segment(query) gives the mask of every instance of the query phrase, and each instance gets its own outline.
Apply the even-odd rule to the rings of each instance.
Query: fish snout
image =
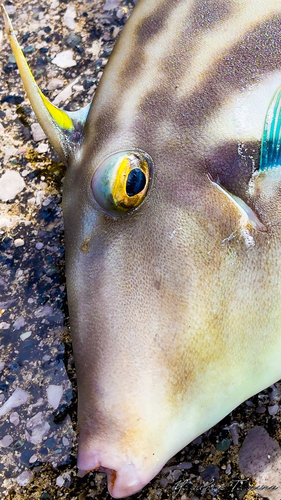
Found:
[[[161,469],[163,464],[148,470],[138,457],[130,457],[124,453],[119,453],[113,449],[103,446],[99,446],[99,451],[79,448],[77,464],[79,471],[78,475],[82,476],[87,472],[94,470],[98,470],[107,474],[108,491],[113,498],[124,498],[134,494],[141,490]]]

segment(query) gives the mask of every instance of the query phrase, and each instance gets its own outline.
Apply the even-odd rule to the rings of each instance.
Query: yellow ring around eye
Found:
[[[118,169],[115,181],[112,188],[112,196],[115,204],[121,208],[125,209],[127,211],[129,209],[136,208],[143,200],[146,194],[148,188],[149,180],[149,166],[146,160],[141,158],[134,154],[127,156],[122,160]],[[144,188],[138,193],[133,196],[128,196],[126,189],[128,179],[130,172],[136,168],[142,171],[144,175],[146,180]]]
[[[147,194],[151,181],[153,173],[153,159],[146,153],[139,150],[132,150],[130,151],[123,151],[115,153],[107,157],[99,166],[94,173],[91,184],[92,192],[95,200],[102,209],[108,213],[118,213],[123,214],[138,207],[144,200]]]

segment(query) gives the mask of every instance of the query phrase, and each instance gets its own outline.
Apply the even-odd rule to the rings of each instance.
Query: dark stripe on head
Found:
[[[191,24],[192,30],[198,31],[204,30],[213,29],[215,25],[224,21],[234,13],[235,9],[235,4],[234,0],[203,0],[196,0],[193,6],[192,12],[190,14]]]
[[[149,42],[152,37],[159,34],[166,26],[167,19],[168,19],[172,10],[179,4],[179,0],[167,0],[162,2],[156,10],[145,19],[142,22],[136,29],[136,44],[141,46],[146,43]]]

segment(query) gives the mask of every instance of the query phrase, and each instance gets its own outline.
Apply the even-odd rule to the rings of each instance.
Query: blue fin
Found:
[[[281,85],[275,93],[271,101],[267,111],[261,145],[260,165],[259,170],[264,171],[271,168],[281,166]]]
[[[90,104],[77,111],[71,112],[65,111],[52,104],[41,91],[36,83],[23,53],[15,35],[11,22],[3,4],[0,4],[5,23],[5,27],[18,67],[25,89],[33,109],[41,126],[49,139],[52,145],[64,163],[67,163],[68,159],[82,140],[84,125],[90,108]]]

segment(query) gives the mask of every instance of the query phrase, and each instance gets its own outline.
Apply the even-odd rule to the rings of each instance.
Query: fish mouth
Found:
[[[146,472],[141,465],[138,467],[136,464],[139,460],[134,461],[117,454],[103,451],[104,452],[79,452],[77,464],[79,471],[77,476],[82,477],[89,471],[96,470],[107,474],[107,480],[108,490],[111,496],[116,499],[125,498],[138,492],[149,483],[152,478],[161,470],[163,464],[155,469]]]

